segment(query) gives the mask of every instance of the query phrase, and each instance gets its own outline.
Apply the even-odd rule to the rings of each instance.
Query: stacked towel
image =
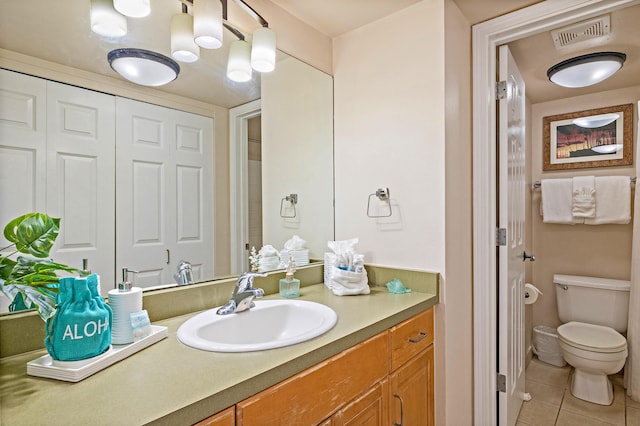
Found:
[[[595,182],[595,176],[573,177],[572,214],[574,218],[594,218],[596,213]]]
[[[592,225],[607,224],[629,224],[631,217],[631,192],[629,176],[606,176],[595,178],[596,200],[596,210],[594,218],[585,218],[585,224]]]
[[[270,245],[265,245],[259,252],[259,259],[258,272],[266,272],[274,270],[279,269],[280,265],[280,259],[278,251],[274,247]]]

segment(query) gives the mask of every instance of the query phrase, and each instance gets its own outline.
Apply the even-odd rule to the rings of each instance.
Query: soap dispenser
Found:
[[[285,278],[279,280],[279,293],[281,297],[290,298],[300,297],[300,280],[293,277],[296,270],[296,266],[294,260],[291,255],[287,264],[286,270],[286,274]]]
[[[113,313],[112,340],[112,344],[125,344],[132,343],[134,339],[131,318],[131,314],[142,311],[142,288],[133,286],[128,280],[128,276],[129,272],[139,272],[126,268],[122,268],[122,282],[118,284],[117,288],[109,291],[108,296],[108,301]]]

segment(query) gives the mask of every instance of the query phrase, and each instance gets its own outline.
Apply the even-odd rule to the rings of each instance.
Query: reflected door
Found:
[[[88,259],[88,268],[99,274],[101,291],[105,293],[114,286],[115,234],[114,190],[115,178],[113,173],[115,162],[115,96],[48,81],[47,89],[47,214],[62,218],[59,236],[51,252],[52,259],[80,269],[83,264],[82,259]]]
[[[125,267],[139,271],[132,280],[136,286],[149,287],[176,282],[174,278],[179,263],[184,260],[192,263],[194,280],[213,276],[213,120],[210,118],[122,98],[117,98],[116,213],[117,233],[116,237],[117,255],[116,264],[119,269]]]

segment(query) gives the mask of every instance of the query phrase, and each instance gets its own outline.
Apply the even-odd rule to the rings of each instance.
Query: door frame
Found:
[[[248,120],[261,114],[261,99],[260,99],[229,109],[230,177],[230,260],[231,274],[239,274],[245,271],[248,260],[244,246],[248,239],[248,167],[247,163],[248,153]]]
[[[543,2],[476,25],[472,26],[473,118],[473,262],[474,348],[474,423],[478,425],[497,424],[497,379],[496,375],[497,357],[497,260],[495,247],[497,210],[496,165],[496,109],[495,84],[497,47],[524,37],[577,21],[587,19],[612,10],[639,4],[640,0],[558,0]]]

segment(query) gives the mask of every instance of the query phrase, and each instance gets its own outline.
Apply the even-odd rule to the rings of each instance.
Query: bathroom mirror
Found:
[[[320,259],[327,241],[334,238],[333,200],[332,77],[280,51],[275,71],[268,76],[272,89],[267,99],[263,99],[262,87],[265,78],[255,71],[251,81],[238,84],[227,79],[225,74],[229,43],[233,40],[233,35],[225,30],[225,44],[218,50],[201,49],[199,61],[192,63],[180,63],[181,71],[177,80],[165,86],[153,89],[128,83],[111,70],[106,59],[108,52],[119,47],[136,47],[155,51],[166,55],[170,54],[170,17],[181,10],[181,1],[152,2],[152,13],[146,18],[127,18],[128,33],[120,38],[106,38],[93,33],[90,28],[90,0],[70,0],[63,2],[43,2],[36,0],[6,3],[0,16],[0,67],[81,87],[213,117],[215,130],[213,183],[209,185],[214,191],[214,217],[207,218],[214,223],[215,265],[212,276],[200,276],[198,282],[236,274],[245,268],[241,261],[249,256],[248,242],[231,240],[237,233],[231,230],[241,214],[232,205],[234,195],[241,184],[232,177],[241,161],[230,159],[232,149],[239,143],[258,145],[261,155],[254,165],[262,179],[260,224],[262,228],[262,242],[281,249],[285,241],[297,234],[313,245],[310,257]],[[231,133],[229,118],[233,109],[262,99],[258,117],[258,136],[236,134],[233,141],[226,136]],[[295,219],[280,217],[281,198],[294,192],[299,194],[298,215]],[[231,1],[229,15],[232,23],[251,32],[257,24],[233,9]],[[304,97],[304,105],[292,103],[285,109],[288,96]],[[113,283],[103,282],[103,292],[118,280],[118,266],[113,265]],[[294,77],[283,75],[285,69],[293,69]],[[249,210],[252,202],[247,197],[243,209]],[[317,103],[308,96],[313,94],[320,96]],[[135,269],[136,259],[130,259],[130,267]],[[304,114],[287,116],[303,110]],[[57,64],[71,68],[58,69]],[[312,200],[326,205],[311,204]],[[301,89],[314,88],[313,92]]]

